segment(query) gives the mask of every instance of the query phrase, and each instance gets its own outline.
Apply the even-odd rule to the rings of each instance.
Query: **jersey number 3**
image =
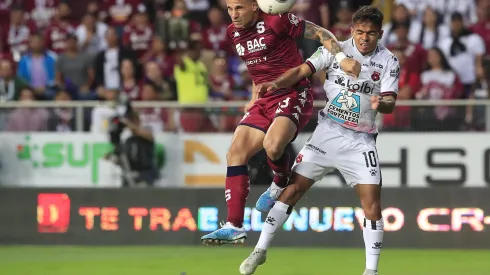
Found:
[[[265,30],[264,23],[265,22],[261,21],[256,24],[257,32],[257,33],[261,34],[264,33]]]

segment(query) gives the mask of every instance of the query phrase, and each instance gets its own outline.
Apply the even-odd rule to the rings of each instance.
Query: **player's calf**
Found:
[[[380,253],[382,249],[383,245],[384,224],[381,212],[380,198],[381,186],[373,184],[356,184],[356,190],[360,196],[361,204],[365,214],[365,217],[363,225],[363,235],[366,253],[366,267],[365,274],[377,274]]]

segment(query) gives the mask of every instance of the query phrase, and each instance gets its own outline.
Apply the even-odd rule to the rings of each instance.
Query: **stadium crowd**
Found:
[[[181,103],[205,103],[211,101],[249,100],[252,84],[245,65],[237,56],[234,47],[225,33],[229,22],[225,0],[101,0],[95,1],[55,0],[0,0],[0,101],[19,101],[28,103],[35,100],[53,101],[92,100],[111,102],[122,92],[135,101],[175,101]],[[368,4],[379,5],[389,11],[383,28],[385,33],[380,42],[395,53],[401,63],[399,99],[489,99],[490,13],[490,0],[397,0],[393,1],[347,0],[298,0],[292,10],[298,16],[329,29],[341,40],[349,39],[351,14],[360,6]],[[438,107],[398,107],[393,115],[383,115],[382,128],[387,131],[481,130],[485,128],[485,109],[481,107]],[[232,131],[243,114],[242,108],[208,109],[184,109],[178,110],[149,108],[140,110],[142,123],[157,131]],[[14,110],[0,109],[0,128],[5,131],[75,131],[75,110],[70,108],[18,108]],[[108,104],[102,104],[92,110],[86,110],[84,130],[100,133],[107,133],[108,121],[114,114],[114,109]],[[326,98],[322,85],[325,74],[319,71],[312,79],[317,100]],[[309,57],[319,45],[311,41],[298,41],[304,57]]]

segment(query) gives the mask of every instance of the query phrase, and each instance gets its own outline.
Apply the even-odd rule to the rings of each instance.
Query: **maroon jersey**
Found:
[[[251,26],[246,28],[237,28],[232,24],[228,27],[227,34],[234,44],[238,54],[246,64],[250,75],[255,84],[273,81],[289,69],[301,65],[303,62],[301,55],[295,42],[295,38],[303,36],[305,24],[303,20],[290,13],[279,15],[271,15],[260,12],[257,22]],[[309,83],[305,78],[302,82]]]
[[[132,100],[140,100],[141,98],[141,88],[140,83],[136,82],[132,85],[126,85],[123,83],[122,87],[122,91]]]
[[[227,36],[227,25],[223,25],[218,28],[208,27],[204,29],[202,34],[203,40],[203,44],[204,48],[218,52],[222,51],[228,55],[234,55],[230,41]]]
[[[141,0],[106,0],[104,10],[106,10],[108,13],[110,24],[114,26],[124,26],[130,19],[133,13],[137,10],[137,6],[141,3]]]
[[[33,20],[38,28],[44,28],[48,26],[51,20],[55,13],[57,5],[59,4],[60,0],[23,0],[24,9],[26,10],[29,19]]]
[[[16,55],[21,55],[28,50],[28,44],[30,35],[35,32],[35,25],[30,25],[25,24],[17,26],[11,25],[6,25],[6,28],[2,30],[2,40],[4,47],[4,51],[7,52],[9,51]]]
[[[408,43],[407,45],[401,45],[394,43],[396,44],[387,45],[388,50],[400,49],[405,53],[406,59],[404,66],[408,71],[421,73],[425,68],[425,63],[419,60],[426,60],[427,56],[427,52],[421,45],[412,43]]]
[[[136,52],[138,58],[144,55],[149,49],[152,41],[153,33],[151,26],[140,27],[132,26],[133,25],[124,27],[123,42],[125,46],[127,46]]]
[[[58,54],[63,53],[66,47],[66,39],[68,34],[74,32],[73,26],[68,23],[60,21],[55,20],[47,27],[45,36],[46,42],[46,47],[52,51]]]
[[[0,0],[0,26],[6,26],[9,24],[10,18],[10,9],[13,5],[17,5],[19,2],[19,0]]]

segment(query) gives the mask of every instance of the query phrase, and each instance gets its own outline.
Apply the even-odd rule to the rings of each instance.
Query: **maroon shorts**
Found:
[[[307,88],[300,90],[290,88],[290,89],[278,91],[278,93],[264,98],[259,98],[243,117],[239,124],[251,127],[267,132],[274,119],[279,116],[284,116],[288,117],[296,124],[297,128],[296,136],[308,122],[312,116],[313,102],[313,97],[311,88]]]

